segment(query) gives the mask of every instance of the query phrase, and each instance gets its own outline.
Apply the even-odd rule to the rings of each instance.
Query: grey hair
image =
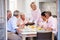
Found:
[[[20,12],[17,10],[15,10],[13,14],[13,16],[18,16]]]
[[[8,10],[7,9],[7,13],[12,11]]]

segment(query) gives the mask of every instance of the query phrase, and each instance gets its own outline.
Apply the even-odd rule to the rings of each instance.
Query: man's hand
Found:
[[[51,31],[54,30],[50,27],[47,27],[46,29],[47,31]]]
[[[16,29],[18,34],[22,32],[20,28],[18,28]]]

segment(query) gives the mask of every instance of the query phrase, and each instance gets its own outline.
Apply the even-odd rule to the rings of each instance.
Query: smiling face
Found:
[[[23,14],[24,15],[20,15],[20,18],[23,20],[25,20],[25,15]]]
[[[46,20],[46,14],[45,16],[46,12],[47,11],[45,11],[41,13],[41,17],[45,22]]]
[[[7,19],[9,20],[10,19],[12,15],[11,11],[10,11],[8,12],[7,13]]]
[[[45,14],[47,19],[50,17],[47,13]]]
[[[37,8],[36,9],[36,5],[37,4],[33,3],[29,6],[31,6],[32,10],[36,10]]]
[[[47,11],[46,14],[45,14],[47,19],[52,15],[50,11]]]
[[[46,21],[46,17],[45,16],[41,16],[41,18],[45,21]]]

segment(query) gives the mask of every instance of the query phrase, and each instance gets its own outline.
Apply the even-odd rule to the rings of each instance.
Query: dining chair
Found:
[[[52,40],[52,32],[44,32],[46,33],[41,32],[37,32],[37,40]]]

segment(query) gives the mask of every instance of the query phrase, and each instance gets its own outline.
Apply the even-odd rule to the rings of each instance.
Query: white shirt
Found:
[[[53,18],[52,16],[50,17],[49,17],[47,25],[47,27],[50,27],[54,30],[52,32],[56,34],[57,32],[57,18]]]
[[[52,16],[48,18],[48,22],[42,21],[44,20],[40,21],[39,22],[39,26],[42,27],[43,26],[45,28],[50,27],[54,30],[51,31],[55,34],[57,33],[57,18],[53,18]]]
[[[21,18],[17,21],[19,21],[20,25],[25,24],[29,21],[26,19],[23,21]]]
[[[38,26],[41,27],[42,27],[46,28],[47,26],[47,22],[42,19],[41,18],[38,22]]]
[[[7,31],[16,32],[16,28],[18,28],[17,25],[17,21],[18,19],[14,16],[10,18],[7,23]]]
[[[32,14],[31,20],[35,22],[36,24],[39,18],[40,16],[41,18],[41,13],[40,9],[36,9],[35,12],[33,9],[31,12],[31,16]]]

